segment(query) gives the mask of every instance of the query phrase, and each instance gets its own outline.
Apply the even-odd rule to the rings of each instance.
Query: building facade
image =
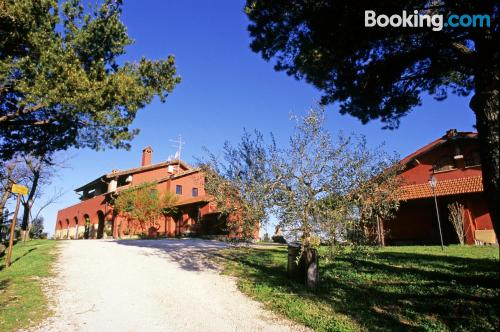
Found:
[[[154,231],[160,236],[219,235],[234,237],[238,236],[229,232],[225,219],[220,217],[214,205],[204,190],[204,176],[200,169],[194,168],[179,160],[175,160],[152,164],[152,150],[150,146],[143,150],[141,163],[140,167],[124,170],[114,170],[74,190],[80,194],[80,202],[74,205],[58,211],[54,238],[61,239],[101,238],[112,237],[116,238],[145,233],[145,229],[140,229],[125,216],[114,211],[112,200],[122,191],[146,183],[153,183],[161,195],[168,191],[177,195],[178,199],[175,204],[179,212],[176,217],[164,216],[158,223],[160,227]]]
[[[436,209],[434,199],[434,193],[429,181],[432,175],[437,181],[435,189],[444,243],[449,244],[458,243],[458,237],[449,218],[448,204],[459,202],[464,208],[464,226],[467,244],[496,243],[496,239],[483,189],[478,137],[477,133],[449,130],[445,135],[408,156],[400,162],[405,166],[400,175],[404,182],[402,189],[401,205],[394,220],[385,223],[386,242],[390,244],[403,244],[407,243],[426,244],[438,244],[440,240]]]

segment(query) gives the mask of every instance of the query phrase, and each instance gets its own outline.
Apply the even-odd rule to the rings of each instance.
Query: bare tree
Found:
[[[464,216],[464,206],[457,202],[455,202],[448,205],[449,215],[449,219],[453,226],[458,237],[460,244],[463,245],[465,244],[465,239]]]

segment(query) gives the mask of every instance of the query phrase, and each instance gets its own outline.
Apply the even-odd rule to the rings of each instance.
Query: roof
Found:
[[[473,177],[466,177],[447,180],[442,180],[437,182],[436,190],[436,196],[444,196],[478,192],[482,192],[483,190],[482,176],[477,176]],[[433,197],[432,189],[429,183],[422,183],[420,184],[406,185],[401,188],[402,193],[400,199],[403,200],[408,200]]]
[[[476,132],[458,132],[453,129],[452,130],[448,130],[446,134],[434,141],[419,149],[413,153],[404,158],[399,162],[402,164],[406,164],[412,161],[421,155],[426,153],[447,142],[452,140],[465,139],[477,139],[478,135]]]
[[[142,172],[156,169],[164,167],[171,165],[180,165],[187,170],[191,170],[191,166],[188,164],[180,160],[170,160],[172,161],[167,161],[155,164],[144,166],[137,167],[122,171],[118,170],[102,175],[97,178],[78,188],[74,191],[78,192],[83,190],[94,185],[99,182],[106,182],[106,180],[115,178],[119,176],[134,174]]]
[[[186,163],[182,161],[178,160],[170,160],[172,161],[167,161],[159,163],[146,166],[142,166],[126,170],[120,171],[115,171],[105,174],[104,176],[109,179],[124,175],[133,174],[146,171],[155,169],[171,165],[180,165],[184,168],[186,169],[190,169],[191,167]]]

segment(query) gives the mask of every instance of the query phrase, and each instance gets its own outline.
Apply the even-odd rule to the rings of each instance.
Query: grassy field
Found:
[[[47,307],[47,299],[42,289],[41,278],[47,277],[51,275],[51,266],[56,254],[55,247],[57,241],[47,240],[33,240],[25,243],[19,243],[14,246],[12,256],[12,265],[8,268],[5,267],[4,261],[5,257],[1,258],[0,263],[0,331],[11,331],[32,325],[38,322],[49,314]]]
[[[318,292],[314,294],[307,292],[301,284],[289,280],[286,275],[286,265],[287,255],[285,247],[260,249],[252,248],[227,249],[223,255],[228,259],[225,272],[238,277],[238,284],[241,290],[253,298],[264,303],[265,307],[319,331],[379,331],[396,330],[427,331],[496,331],[499,323],[499,247],[471,247],[449,246],[442,252],[440,247],[407,246],[378,249],[367,257],[356,256],[346,253],[338,255],[331,263],[320,260],[320,277],[322,283]]]

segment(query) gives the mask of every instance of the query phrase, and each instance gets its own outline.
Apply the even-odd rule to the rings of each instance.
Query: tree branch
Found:
[[[44,105],[42,104],[38,104],[34,106],[29,108],[21,108],[19,109],[14,113],[7,114],[0,117],[0,123],[12,120],[23,115],[29,114],[35,112],[44,107]]]

